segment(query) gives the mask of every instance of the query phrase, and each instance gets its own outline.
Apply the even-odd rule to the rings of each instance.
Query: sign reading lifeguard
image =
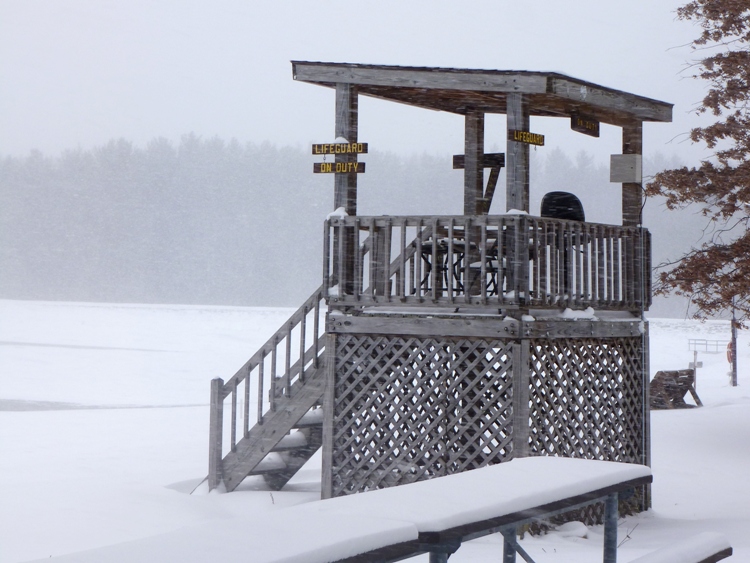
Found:
[[[312,144],[312,155],[343,154],[364,154],[368,153],[368,143],[329,143],[325,144]]]
[[[544,146],[544,135],[540,134],[532,133],[528,131],[514,130],[510,129],[512,130],[508,130],[509,140],[517,142],[539,146]]]
[[[324,162],[322,163],[314,163],[314,173],[365,173],[365,162]]]

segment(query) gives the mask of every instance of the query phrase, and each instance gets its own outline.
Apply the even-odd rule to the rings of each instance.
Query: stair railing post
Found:
[[[210,417],[209,440],[209,472],[208,479],[209,491],[217,488],[223,479],[222,470],[222,461],[223,409],[223,398],[221,392],[224,383],[221,378],[215,378],[211,382]]]

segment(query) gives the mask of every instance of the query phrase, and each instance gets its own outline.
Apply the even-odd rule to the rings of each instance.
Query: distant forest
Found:
[[[52,158],[35,151],[24,157],[0,157],[0,298],[50,300],[243,305],[297,305],[321,283],[323,221],[332,208],[333,176],[312,173],[314,158],[307,149],[202,138],[191,133],[175,143],[159,138],[140,148],[125,140],[115,140],[91,150],[70,150]],[[461,214],[463,173],[452,169],[450,155],[399,155],[375,152],[360,157],[367,163],[367,173],[359,176],[359,214]],[[619,188],[609,183],[608,168],[583,152],[572,158],[557,148],[532,158],[532,213],[536,214],[542,193],[560,189],[577,193],[585,205],[588,221],[619,222]],[[491,211],[498,214],[504,210],[504,188],[500,185]],[[652,171],[676,164],[660,157],[644,165]],[[657,261],[670,252],[664,247],[655,252]]]

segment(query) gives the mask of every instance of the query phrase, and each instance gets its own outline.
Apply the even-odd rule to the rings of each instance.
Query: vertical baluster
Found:
[[[632,310],[635,300],[635,288],[636,284],[635,277],[635,254],[634,250],[635,246],[635,227],[630,227],[625,239],[626,243],[626,250],[625,263],[627,267],[627,308]]]
[[[506,267],[507,252],[508,246],[506,234],[507,223],[504,217],[498,217],[497,222],[498,229],[497,232],[497,298],[498,307],[503,304],[505,295]]]
[[[278,344],[275,336],[272,341],[271,360],[270,391],[270,410],[275,413],[276,409],[276,400],[277,392],[276,388],[277,378],[277,348]]]
[[[375,220],[370,218],[370,257],[369,261],[370,269],[369,273],[370,277],[369,283],[370,287],[370,300],[375,301],[375,272],[377,269],[377,257],[378,245],[376,239],[377,235],[375,233]]]
[[[306,304],[302,309],[302,316],[300,322],[299,349],[300,367],[299,378],[302,383],[305,379],[305,367],[306,333],[306,317],[308,312]]]
[[[575,284],[576,292],[575,301],[576,307],[581,307],[583,297],[583,269],[582,265],[583,259],[583,240],[582,231],[580,223],[571,224],[572,233],[571,238],[573,239],[574,249],[573,257],[575,261],[575,268],[574,272],[575,276]]]
[[[364,274],[363,267],[363,259],[360,241],[361,232],[360,227],[361,222],[359,218],[355,218],[354,251],[354,259],[355,263],[354,270],[355,274],[354,291],[357,301],[361,300],[364,280],[363,279]]]
[[[542,280],[543,270],[541,266],[540,260],[542,256],[540,241],[540,229],[541,225],[539,220],[535,219],[530,219],[531,231],[531,247],[530,258],[532,261],[532,274],[533,278],[531,286],[531,293],[529,296],[529,304],[536,303],[541,303],[540,298],[542,294]]]
[[[650,231],[644,229],[644,245],[643,249],[644,255],[644,277],[646,285],[644,289],[645,293],[644,298],[644,303],[646,308],[650,308],[652,304],[652,240]]]
[[[405,291],[406,296],[418,295],[418,280],[416,270],[416,264],[421,258],[419,254],[416,250],[416,241],[419,236],[419,229],[416,229],[415,244],[415,252],[411,257],[409,261],[409,268],[407,285]]]
[[[596,307],[600,307],[604,301],[606,292],[605,279],[605,267],[604,228],[601,226],[597,226],[596,229],[597,253],[597,280]]]
[[[406,239],[407,241],[406,232],[406,219],[402,219],[400,223],[401,228],[400,237],[401,235],[400,242],[400,257],[399,276],[397,276],[397,295],[402,301],[406,294],[405,284],[408,283],[406,272],[406,246],[407,248]]]
[[[472,282],[470,269],[472,254],[471,248],[472,240],[471,234],[472,224],[471,218],[466,215],[463,219],[464,245],[463,268],[463,291],[466,303],[470,303],[472,290],[471,287]]]
[[[539,237],[540,241],[538,248],[537,260],[539,263],[539,272],[540,280],[539,289],[540,293],[538,297],[540,304],[547,305],[549,300],[549,270],[548,265],[549,245],[548,222],[542,219],[539,224]]]
[[[257,397],[257,422],[259,425],[263,424],[263,400],[264,378],[264,367],[266,354],[265,355],[265,350],[262,354],[258,367]]]
[[[480,289],[481,303],[486,306],[487,300],[487,231],[488,225],[486,215],[481,226],[480,239]]]
[[[454,262],[454,218],[450,216],[448,223],[448,248],[445,268],[446,270],[443,276],[446,278],[447,291],[449,303],[454,303],[454,292],[457,292],[457,286],[461,282],[455,279],[453,268]],[[464,258],[468,260],[468,255],[465,250]],[[464,291],[466,289],[464,285]]]
[[[620,272],[621,271],[620,264],[620,253],[621,233],[621,229],[617,228],[613,228],[613,235],[612,240],[613,248],[612,252],[613,260],[613,270],[612,274],[613,284],[613,302],[619,301],[621,306],[623,299]]]
[[[437,233],[437,220],[436,217],[433,221],[433,226],[431,238],[432,238],[432,246],[431,267],[430,272],[431,280],[432,298],[433,302],[437,301],[438,294],[437,293],[438,264],[437,253],[438,240]]]
[[[285,349],[285,359],[284,376],[285,394],[287,397],[291,397],[291,354],[292,334],[293,326],[290,322],[287,329],[287,333],[285,337],[286,342]]]
[[[237,392],[238,380],[235,378],[231,393],[231,429],[230,446],[232,452],[236,451],[236,437],[237,415]]]
[[[416,243],[415,266],[415,281],[416,295],[418,296],[420,304],[423,300],[424,293],[423,282],[422,253],[423,231],[421,218],[418,218],[416,224]]]
[[[313,335],[314,343],[314,353],[313,364],[316,369],[319,367],[319,345],[320,329],[319,325],[320,309],[320,299],[316,297],[314,307],[314,337]]]
[[[566,269],[565,290],[568,296],[566,305],[570,307],[573,303],[575,288],[575,252],[573,236],[573,230],[572,225],[568,222],[566,222],[564,228],[566,234],[564,238],[565,242],[565,249],[566,254],[565,259]]]
[[[560,246],[561,242],[561,235],[559,232],[559,222],[551,223],[550,253],[551,251],[550,260],[552,272],[551,299],[552,304],[558,304],[560,297],[560,280],[559,257],[561,250]]]
[[[250,397],[250,378],[251,368],[252,367],[248,366],[244,380],[244,410],[243,433],[243,437],[247,438],[249,433],[250,423],[250,413],[249,409]]]
[[[393,223],[391,217],[387,217],[385,223],[385,227],[383,235],[384,239],[381,245],[382,256],[380,258],[380,265],[382,273],[383,294],[384,294],[386,302],[391,302],[392,291],[391,286],[390,266],[392,259],[392,235]]]
[[[586,224],[582,224],[582,247],[583,253],[582,258],[583,264],[582,262],[583,281],[582,279],[583,300],[584,304],[590,306],[592,297],[591,292],[591,274],[590,269],[591,239],[589,226]]]

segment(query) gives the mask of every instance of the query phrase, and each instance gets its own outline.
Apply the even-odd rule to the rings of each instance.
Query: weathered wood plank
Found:
[[[636,226],[642,224],[642,187],[641,183],[622,183],[622,222],[623,226]],[[642,154],[642,122],[633,122],[631,125],[622,127],[622,140],[623,154]]]
[[[538,93],[545,93],[547,89],[547,79],[543,74],[525,73],[476,72],[461,70],[435,69],[427,69],[396,67],[312,63],[293,61],[293,72],[295,80],[319,83],[346,83],[350,84],[416,88],[464,90],[476,90],[490,92],[513,92],[520,91]]]
[[[222,448],[223,400],[221,390],[224,383],[221,378],[216,378],[211,381],[210,412],[209,441],[209,469],[208,478],[209,490],[212,490],[219,486],[223,479],[222,462]]]
[[[350,316],[338,315],[328,316],[327,332],[337,334],[377,334],[479,337],[508,338],[514,339],[519,337],[530,338],[610,337],[637,336],[641,335],[640,320],[626,321],[609,321],[578,319],[564,320],[544,320],[526,321],[506,320],[502,317],[490,318],[484,317],[434,318],[422,316],[413,316],[398,313],[390,315],[383,314]]]
[[[483,191],[484,120],[484,113],[468,111],[465,118],[464,161],[464,215],[477,215],[481,214]]]
[[[507,144],[506,198],[506,210],[516,209],[529,212],[529,145],[509,140]],[[518,130],[529,131],[529,108],[528,101],[521,93],[513,93],[507,95],[507,130]]]
[[[283,397],[276,400],[277,408],[275,412],[266,416],[263,425],[252,427],[247,437],[238,442],[234,452],[230,452],[224,459],[222,464],[224,483],[228,491],[233,491],[249,473],[293,427],[295,423],[321,399],[325,385],[324,370],[319,369],[308,374],[308,379],[304,384],[298,380],[293,386],[293,398]]]

